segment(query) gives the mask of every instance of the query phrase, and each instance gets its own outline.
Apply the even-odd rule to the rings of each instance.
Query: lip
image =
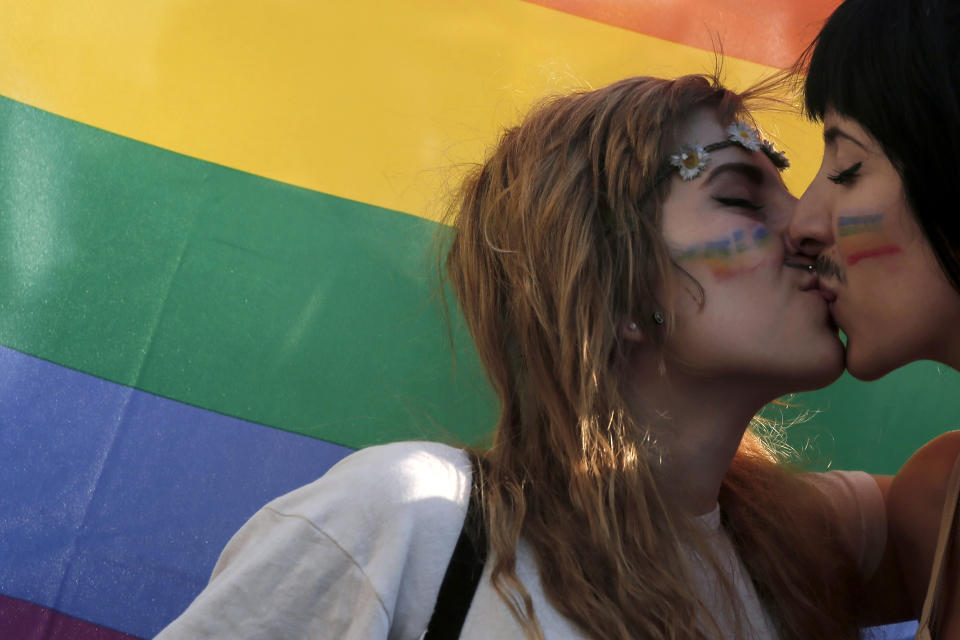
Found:
[[[827,302],[828,306],[836,300],[837,296],[835,292],[825,285],[817,274],[814,274],[804,279],[799,288],[803,291],[813,293],[817,295]]]
[[[819,285],[819,278],[816,274],[812,274],[809,276],[804,278],[799,287],[803,291],[817,290]]]
[[[811,273],[806,273],[809,268],[809,264],[805,262],[788,261],[784,264],[789,267],[803,270],[804,274],[803,278],[799,285],[801,291],[813,293],[819,296],[829,304],[836,300],[837,296],[835,292],[823,283],[819,274],[815,272]]]
[[[819,275],[815,273],[805,277],[799,288],[802,291],[815,295],[821,300],[825,307],[825,315],[827,324],[832,331],[836,332],[838,327],[833,316],[833,307],[832,303],[836,298],[836,294],[821,283]]]
[[[823,283],[823,281],[818,279],[817,285],[820,295],[829,303],[833,303],[837,298],[837,293],[828,286]]]

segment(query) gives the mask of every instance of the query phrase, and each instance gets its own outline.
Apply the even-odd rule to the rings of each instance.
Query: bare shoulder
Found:
[[[892,525],[903,528],[897,534],[904,534],[905,540],[918,542],[936,537],[945,496],[947,482],[960,450],[960,430],[945,433],[930,441],[911,456],[898,472],[890,484],[887,502]]]
[[[904,464],[891,483],[887,499],[890,534],[896,546],[902,570],[914,612],[919,613],[926,590],[933,559],[942,511],[945,500],[948,480],[960,451],[960,431],[951,431],[935,438],[921,448]]]

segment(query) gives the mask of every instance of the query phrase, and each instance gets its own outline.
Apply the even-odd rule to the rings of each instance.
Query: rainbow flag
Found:
[[[177,616],[201,590],[224,543],[255,510],[273,497],[313,480],[350,451],[370,444],[414,437],[476,443],[488,433],[496,410],[463,325],[454,314],[453,345],[449,344],[432,267],[437,220],[464,164],[481,158],[501,130],[545,94],[606,83],[633,74],[675,75],[713,69],[713,43],[723,41],[728,82],[739,87],[794,59],[835,4],[835,0],[518,0],[318,3],[305,0],[271,3],[237,0],[64,3],[51,0],[12,0],[0,22],[0,609],[0,637],[31,640],[149,638]],[[837,466],[892,473],[918,445],[949,427],[959,409],[956,373],[921,363],[866,387],[846,377],[828,390],[794,399],[795,404],[823,412],[799,429],[794,441]],[[787,182],[797,192],[814,174],[822,148],[817,128],[783,113],[760,119],[794,161]]]

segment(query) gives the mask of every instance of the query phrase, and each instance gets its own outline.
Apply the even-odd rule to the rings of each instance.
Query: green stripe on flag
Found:
[[[431,274],[434,222],[282,184],[128,140],[0,97],[0,344],[73,368],[199,407],[355,447],[411,437],[473,443],[489,430],[495,416],[491,394],[465,331],[459,324],[454,331],[458,352],[455,374]],[[790,432],[793,444],[812,447],[812,467],[856,468],[891,474],[923,441],[958,425],[960,373],[926,362],[916,363],[869,385],[846,376],[829,388],[792,399],[800,408],[770,407],[768,415],[824,410]]]
[[[494,421],[491,396],[466,333],[458,326],[454,334],[459,351],[455,373],[431,273],[433,237],[438,225],[423,219],[286,185],[190,158],[88,127],[6,99],[0,103],[0,343],[15,349],[110,380],[207,409],[355,447],[406,437],[475,441]]]

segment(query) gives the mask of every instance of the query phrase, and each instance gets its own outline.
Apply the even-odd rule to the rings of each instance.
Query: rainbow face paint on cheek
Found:
[[[901,254],[902,250],[898,245],[889,242],[887,237],[882,232],[884,215],[880,213],[852,216],[842,216],[838,218],[838,234],[846,256],[846,265],[852,266],[865,259]]]
[[[864,233],[874,233],[879,231],[882,225],[883,215],[878,213],[858,216],[842,216],[838,218],[838,231],[840,236],[845,236],[856,235]]]
[[[753,272],[763,264],[764,260],[757,252],[769,243],[770,234],[766,227],[757,227],[751,231],[737,229],[725,236],[688,246],[674,252],[674,257],[678,262],[695,261],[703,262],[717,280],[725,280]]]
[[[847,265],[852,266],[865,259],[870,258],[893,255],[901,253],[901,249],[895,245],[884,245],[886,246],[877,247],[852,254],[847,257]]]

